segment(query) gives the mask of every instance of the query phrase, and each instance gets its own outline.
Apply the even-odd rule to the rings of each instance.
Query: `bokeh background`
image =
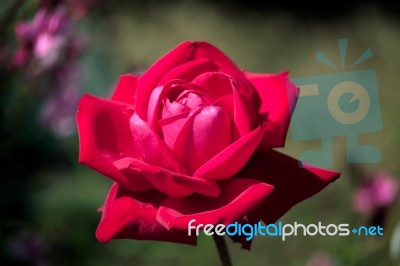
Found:
[[[241,250],[239,245],[228,242],[234,265],[296,265],[319,266],[348,265],[400,265],[400,215],[397,197],[400,168],[399,160],[400,136],[399,102],[400,94],[400,24],[398,7],[371,1],[333,1],[316,7],[309,1],[303,1],[297,7],[282,1],[275,3],[252,1],[166,1],[42,0],[3,0],[0,9],[0,265],[220,265],[212,238],[201,236],[197,247],[150,241],[116,240],[102,246],[96,240],[94,234],[100,215],[97,210],[102,204],[111,182],[96,172],[77,164],[78,144],[75,121],[76,103],[83,92],[108,97],[120,73],[141,73],[158,58],[184,40],[204,40],[215,44],[234,60],[239,67],[249,71],[270,73],[290,70],[291,78],[336,73],[347,70],[340,67],[333,69],[314,59],[316,52],[321,51],[336,64],[341,65],[337,39],[349,39],[347,61],[354,62],[366,49],[371,48],[374,55],[354,69],[376,69],[383,128],[377,132],[360,134],[360,142],[374,145],[380,149],[383,158],[377,164],[347,164],[346,159],[346,138],[342,136],[334,137],[333,169],[343,172],[341,178],[317,195],[294,208],[280,220],[287,223],[347,223],[357,226],[374,224],[384,226],[384,237],[292,237],[283,242],[279,239],[255,237],[251,252]],[[295,142],[289,133],[286,147],[282,151],[297,158],[302,151],[320,146],[318,141]]]

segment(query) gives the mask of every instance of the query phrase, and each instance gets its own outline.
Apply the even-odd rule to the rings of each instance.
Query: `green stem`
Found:
[[[231,258],[230,257],[225,240],[223,237],[224,236],[221,236],[214,234],[213,237],[215,244],[217,248],[221,263],[222,266],[232,266]]]

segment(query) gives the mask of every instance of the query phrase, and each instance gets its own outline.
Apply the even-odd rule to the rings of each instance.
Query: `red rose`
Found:
[[[240,71],[233,62],[214,46],[203,42],[185,42],[160,59],[141,76],[125,75],[121,77],[112,98],[108,100],[86,95],[81,99],[77,116],[80,141],[80,162],[107,176],[115,181],[102,208],[102,218],[96,232],[99,241],[106,242],[114,238],[124,238],[158,240],[195,244],[196,238],[187,234],[188,221],[196,219],[197,223],[226,224],[238,221],[256,222],[260,220],[269,223],[275,221],[295,204],[316,193],[337,177],[339,173],[315,168],[301,168],[296,160],[270,149],[283,146],[289,122],[299,91],[289,80],[286,73],[274,74],[253,74]],[[242,241],[247,248],[249,243]]]

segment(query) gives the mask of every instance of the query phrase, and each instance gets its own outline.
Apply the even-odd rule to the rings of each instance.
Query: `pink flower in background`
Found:
[[[36,59],[40,60],[43,67],[48,67],[53,65],[59,59],[60,53],[62,50],[62,46],[65,45],[66,39],[61,36],[54,36],[48,33],[41,33],[38,37],[35,44],[33,53]]]
[[[27,42],[32,41],[36,38],[39,33],[46,30],[47,10],[43,8],[37,11],[34,18],[29,22],[18,22],[15,28],[15,33],[17,37],[19,39]]]
[[[73,19],[71,16],[72,10],[69,10],[69,2],[63,1],[42,1],[42,6],[31,21],[17,23],[15,29],[15,33],[19,41],[19,46],[14,54],[13,63],[25,70],[27,79],[42,78],[46,79],[46,88],[32,88],[28,85],[32,92],[36,91],[45,92],[46,96],[40,111],[40,120],[41,124],[48,128],[58,137],[65,137],[71,135],[75,130],[74,116],[80,89],[80,85],[82,78],[78,62],[81,52],[86,45],[86,40],[82,36],[78,35],[73,32]]]
[[[14,57],[14,63],[20,66],[24,65],[31,60],[35,60],[39,68],[34,71],[38,72],[42,71],[55,65],[58,61],[62,59],[63,52],[65,48],[70,40],[69,31],[70,22],[65,10],[61,8],[50,10],[42,8],[36,14],[33,20],[29,22],[19,22],[15,28],[15,33],[20,42],[20,46]],[[20,57],[23,53],[24,58]]]
[[[354,192],[353,199],[353,205],[355,210],[361,213],[368,213],[380,208],[386,207],[391,205],[396,199],[398,195],[399,190],[398,183],[397,179],[386,172],[381,171],[365,181],[363,185]]]
[[[114,181],[102,209],[102,217],[96,232],[97,239],[102,243],[117,238],[143,239],[195,244],[196,238],[187,234],[187,224],[192,219],[204,224],[230,223],[234,221],[256,223],[260,220],[269,223],[276,221],[294,205],[318,192],[340,175],[336,172],[310,167],[300,167],[298,161],[271,149],[284,146],[291,113],[297,100],[298,90],[290,81],[287,73],[271,74],[258,74],[241,71],[229,58],[213,45],[203,42],[184,42],[160,59],[140,76],[122,75],[111,99],[104,99],[88,95],[83,96],[79,104],[77,120],[80,143],[79,161],[105,175]],[[233,239],[242,243],[244,248],[250,248],[250,243],[241,237]]]

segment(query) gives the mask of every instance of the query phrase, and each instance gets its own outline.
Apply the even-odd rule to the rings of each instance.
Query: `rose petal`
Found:
[[[228,75],[223,73],[217,73],[213,72],[209,73],[205,73],[199,76],[192,82],[204,88],[214,99],[218,99],[225,96],[229,95],[233,95],[233,108],[234,112],[233,115],[236,127],[241,137],[250,132],[252,128],[256,121],[257,115],[255,108],[255,106],[250,99],[249,99],[242,93],[243,89],[240,87],[240,83],[232,77]]]
[[[271,75],[248,73],[246,71],[245,75],[249,79],[256,89],[261,99],[261,105],[259,113],[268,113],[268,120],[280,122],[281,126],[281,130],[278,136],[273,137],[279,141],[273,144],[269,141],[265,142],[276,147],[283,147],[285,140],[290,120],[291,113],[293,112],[298,96],[298,88],[293,85],[288,78],[288,74],[287,72]]]
[[[234,122],[240,136],[243,136],[250,132],[253,128],[253,125],[255,125],[257,116],[254,106],[249,99],[248,99],[239,91],[240,89],[233,83],[232,87],[234,87],[233,91],[234,107]]]
[[[232,143],[240,138],[240,135],[238,129],[235,124],[234,119],[234,104],[233,95],[226,95],[222,97],[221,97],[213,103],[213,105],[218,106],[220,106],[223,110],[227,112],[229,117],[231,126],[231,129]]]
[[[192,225],[201,224],[216,224],[221,223],[226,225],[240,219],[261,203],[273,190],[273,186],[252,179],[236,178],[221,182],[221,193],[219,197],[215,198],[211,198],[197,195],[193,195],[187,198],[166,198],[161,205],[157,214],[157,221],[170,230],[175,229],[187,230],[189,221],[196,218],[196,222]]]
[[[149,101],[150,95],[152,91],[158,84],[166,73],[167,73],[172,69],[191,60],[193,58],[194,48],[192,42],[184,42],[155,62],[139,79],[135,105],[136,111],[141,118],[145,121],[147,121],[147,104]]]
[[[239,139],[216,155],[207,162],[200,167],[194,174],[194,176],[205,178],[214,179],[222,179],[231,177],[235,174],[246,164],[264,136],[264,128],[265,127],[261,126]]]
[[[195,109],[196,108],[200,105],[206,105],[212,103],[214,100],[210,94],[201,87],[195,84],[189,83],[185,83],[187,84],[180,84],[179,86],[185,90],[174,100],[184,104],[191,109]]]
[[[160,203],[164,200],[164,196],[160,193],[153,191],[142,193],[135,193],[127,190],[115,183],[111,188],[104,205],[102,209],[102,217],[100,222],[96,231],[96,237],[101,243],[105,243],[113,239],[119,239],[123,238],[143,240],[151,240],[164,241],[196,245],[196,236],[188,236],[187,231],[181,230],[168,231],[156,221],[156,217]]]
[[[278,143],[282,142],[281,141],[282,132],[281,123],[280,123],[276,121],[268,121],[268,120],[264,122],[265,127],[265,131],[264,136],[258,147],[259,150],[265,149],[264,150],[273,148],[277,147]],[[261,114],[260,119],[260,120],[264,120],[267,116],[266,115],[264,119]]]
[[[147,121],[147,105],[152,91],[160,82],[165,75],[172,69],[188,62],[203,58],[211,61],[226,73],[234,77],[243,87],[243,93],[248,99],[252,99],[254,96],[254,92],[252,87],[243,74],[231,60],[217,48],[210,44],[205,42],[184,42],[168,53],[151,66],[139,79],[135,105],[136,111],[143,120]]]
[[[231,76],[235,78],[235,79],[240,85],[242,89],[241,93],[248,99],[253,99],[254,95],[254,90],[249,82],[242,73],[232,60],[228,57],[220,50],[216,47],[206,42],[197,42],[193,43],[196,47],[194,54],[194,58],[204,58],[212,60],[215,64],[219,66],[222,71]]]
[[[150,96],[148,104],[147,117],[148,124],[149,124],[151,128],[154,128],[156,122],[159,118],[157,116],[160,112],[162,101],[162,95],[164,88],[164,86],[159,86],[155,88],[154,89]]]
[[[215,197],[219,195],[220,191],[218,186],[214,181],[180,174],[159,167],[146,164],[142,161],[132,158],[124,158],[115,162],[116,167],[122,171],[125,171],[129,173],[135,174],[135,173],[144,175],[155,188],[169,196],[176,197],[182,197],[187,196],[195,192],[208,196]]]
[[[226,74],[219,72],[208,72],[198,75],[191,83],[195,84],[201,87],[216,100],[217,99],[227,95],[232,95],[232,89],[233,91],[231,77]]]
[[[159,125],[160,125],[162,129],[164,142],[165,142],[168,147],[172,150],[175,144],[176,139],[183,127],[186,123],[189,118],[188,117],[190,113],[188,112],[186,113],[182,113],[159,121]]]
[[[176,101],[170,102],[169,99],[166,99],[166,100],[163,107],[162,114],[162,120],[171,118],[172,117],[177,116],[181,116],[181,115],[186,113],[190,113],[191,109],[188,107]],[[159,122],[161,121],[160,119]]]
[[[256,152],[244,169],[238,173],[238,176],[248,176],[249,178],[256,179],[274,186],[275,188],[271,195],[248,216],[252,223],[262,219],[266,224],[275,222],[294,205],[315,194],[339,177],[340,173],[323,169],[312,167],[301,167],[298,160],[272,150]]]
[[[133,105],[135,101],[136,86],[137,86],[138,77],[134,75],[127,74],[121,76],[118,82],[115,90],[112,95],[111,100],[118,101]]]
[[[192,81],[197,76],[202,73],[207,72],[213,72],[219,70],[218,66],[208,59],[204,58],[199,58],[201,59],[196,59],[183,64],[176,67],[169,71],[162,79],[159,83],[160,86],[166,83],[171,80],[176,79],[184,80],[188,82]]]
[[[230,121],[227,113],[223,109],[218,106],[205,106],[193,114],[185,123],[176,139],[173,150],[175,154],[190,173],[194,173],[198,167],[211,158],[226,147],[231,143],[230,128]]]
[[[215,181],[196,177],[178,174],[173,174],[172,177],[175,182],[193,191],[205,196],[213,197],[217,197],[221,193],[220,189],[218,185]]]
[[[197,94],[194,92],[188,91],[184,91],[176,100],[191,109],[191,110],[197,108],[197,107],[205,104],[203,97],[201,97]]]
[[[138,154],[144,163],[157,166],[170,170],[174,172],[185,174],[187,172],[183,166],[182,167],[172,152],[153,130],[134,112],[130,120],[130,127],[133,137],[133,142]]]
[[[198,86],[194,84],[188,84],[181,80],[172,80],[163,86],[156,87],[152,92],[149,100],[147,118],[147,122],[150,127],[154,129],[157,125],[157,122],[161,119],[160,114],[164,113],[163,106],[168,103],[164,101],[172,101],[185,91],[195,91],[200,90]],[[202,96],[207,97],[206,93],[198,92]]]
[[[128,188],[135,191],[140,190],[151,189],[152,187],[143,175],[127,176],[122,173],[113,165],[114,161],[126,157],[136,158],[137,154],[129,127],[129,119],[134,111],[132,106],[117,102],[109,101],[88,95],[84,95],[79,103],[77,117],[80,149],[79,156],[79,162],[84,164],[105,175]]]

